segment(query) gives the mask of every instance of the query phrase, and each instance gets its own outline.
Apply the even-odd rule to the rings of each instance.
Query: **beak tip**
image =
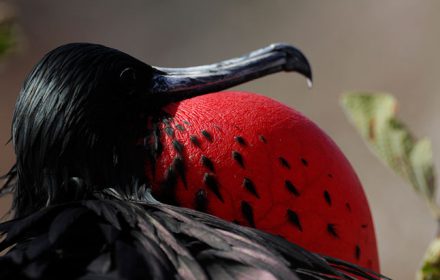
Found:
[[[311,84],[312,80],[312,73],[311,66],[307,58],[300,50],[293,46],[288,44],[283,43],[279,43],[272,46],[276,51],[283,51],[286,55],[286,63],[283,69],[288,72],[297,72],[305,76],[308,80],[308,84]]]
[[[307,78],[307,85],[309,89],[311,89],[313,85],[312,79],[311,78]]]
[[[306,60],[304,64],[297,68],[295,71],[301,74],[305,77],[307,78],[308,82],[312,83],[311,82],[313,81],[313,77],[310,65],[307,60]]]
[[[295,72],[296,72],[302,75],[306,78],[308,87],[311,88],[313,83],[313,77],[310,65],[304,56],[304,59],[302,63],[298,63],[293,70],[289,70]]]

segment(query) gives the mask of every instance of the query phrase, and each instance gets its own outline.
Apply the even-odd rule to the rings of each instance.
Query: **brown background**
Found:
[[[376,224],[383,273],[397,279],[412,279],[425,249],[435,232],[435,226],[424,203],[413,194],[403,181],[381,165],[371,154],[346,120],[338,104],[338,98],[343,91],[353,89],[383,90],[393,92],[400,101],[400,115],[418,134],[432,137],[437,163],[440,156],[440,134],[438,130],[440,79],[440,28],[440,1],[412,1],[408,0],[368,1],[335,0],[331,1],[283,1],[279,0],[263,1],[194,1],[153,1],[79,0],[73,1],[45,0],[23,1],[12,1],[16,6],[25,41],[20,52],[0,63],[0,172],[5,173],[14,161],[11,145],[4,146],[10,136],[10,125],[13,106],[22,81],[32,65],[47,51],[63,43],[78,41],[97,42],[120,49],[154,65],[169,66],[186,66],[211,62],[238,55],[273,42],[282,41],[295,44],[305,52],[312,62],[315,80],[314,88],[310,91],[306,89],[305,81],[297,75],[279,74],[250,83],[238,88],[265,94],[297,108],[319,124],[340,146],[357,170],[369,198]],[[0,200],[2,211],[8,207],[8,200]]]

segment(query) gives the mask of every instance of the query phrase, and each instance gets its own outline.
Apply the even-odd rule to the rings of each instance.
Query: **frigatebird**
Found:
[[[12,140],[16,155],[16,163],[7,175],[3,193],[13,192],[12,219],[0,224],[0,231],[4,238],[0,243],[0,279],[381,279],[381,275],[340,260],[312,253],[280,237],[225,221],[204,213],[159,202],[151,194],[144,170],[145,162],[155,156],[151,152],[158,143],[145,142],[146,136],[156,133],[152,120],[166,104],[206,93],[218,91],[253,79],[280,71],[296,71],[311,79],[311,70],[308,61],[298,49],[285,44],[274,44],[241,57],[210,65],[186,68],[163,68],[150,66],[120,51],[97,44],[75,43],[61,46],[48,53],[34,68],[25,81],[17,101],[12,124]]]

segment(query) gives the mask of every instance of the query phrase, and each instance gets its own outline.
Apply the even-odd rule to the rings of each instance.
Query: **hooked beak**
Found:
[[[306,58],[299,50],[292,46],[287,44],[278,43],[252,52],[243,56],[208,65],[184,68],[169,68],[153,67],[153,76],[151,94],[162,94],[160,98],[166,98],[168,102],[176,102],[188,98],[212,92],[216,92],[222,90],[271,74],[283,71],[288,72],[298,72],[306,77],[309,85],[311,87],[312,74],[310,65]]]

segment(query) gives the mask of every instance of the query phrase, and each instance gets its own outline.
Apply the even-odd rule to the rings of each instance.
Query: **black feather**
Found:
[[[255,227],[255,223],[254,219],[253,208],[248,202],[244,201],[242,201],[241,204],[241,210],[242,214],[248,223],[251,227]]]
[[[279,157],[279,161],[282,166],[287,169],[288,169],[292,168],[290,167],[290,163],[283,157]]]
[[[240,167],[244,168],[245,167],[244,164],[244,160],[241,154],[237,151],[232,151],[232,158],[238,163]]]
[[[190,139],[191,143],[197,147],[200,148],[201,146],[201,144],[198,138],[196,137],[198,136],[192,135],[191,134]]]
[[[218,182],[214,174],[210,173],[205,173],[203,179],[204,184],[212,191],[221,202],[225,202],[224,201],[223,197],[220,191]]]
[[[214,141],[213,140],[212,135],[206,130],[201,130],[202,135],[210,142]]]
[[[245,140],[242,136],[235,136],[234,139],[236,142],[242,146],[246,146],[247,144]]]
[[[286,180],[285,182],[285,186],[287,190],[295,196],[298,197],[300,194],[295,185],[293,185],[293,184],[290,180]]]
[[[199,211],[205,212],[208,204],[208,201],[206,191],[203,189],[201,189],[197,191],[195,197],[195,209]]]
[[[332,205],[332,200],[330,194],[326,189],[323,194],[324,194],[324,198],[327,204],[330,206]]]
[[[287,215],[288,221],[294,225],[299,231],[301,231],[303,230],[302,227],[298,214],[294,211],[290,209],[287,210]]]
[[[244,188],[250,192],[251,194],[257,198],[260,198],[253,182],[253,181],[248,178],[245,177],[243,180],[243,184]]]
[[[86,213],[86,209],[82,208],[72,208],[65,211],[64,211],[55,217],[49,228],[49,234],[48,238],[51,243],[55,243],[69,228],[80,216]]]
[[[178,279],[220,279],[227,274],[230,279],[235,279],[242,275],[259,275],[272,276],[277,279],[351,279],[346,272],[363,279],[384,279],[372,272],[341,261],[316,255],[275,236],[253,229],[240,226],[197,211],[161,204],[148,197],[142,202],[123,200],[121,196],[115,196],[110,201],[109,194],[82,202],[76,202],[50,207],[42,214],[38,212],[30,215],[27,219],[44,221],[53,219],[53,223],[33,224],[27,229],[28,235],[15,239],[12,249],[0,257],[0,274],[15,279],[27,279],[32,276],[38,279],[47,279],[53,277],[68,279],[80,278],[87,279],[138,279]],[[69,234],[59,234],[56,243],[51,243],[47,233],[64,229]],[[120,233],[110,240],[97,232],[113,229]],[[75,217],[74,222],[67,222],[68,227],[52,225],[61,222],[61,217]],[[20,220],[15,220],[7,227],[6,236],[17,226],[21,229]],[[129,213],[138,221],[133,225],[126,219],[127,215],[121,212]],[[27,257],[16,257],[24,253]]]
[[[211,172],[215,172],[215,168],[213,163],[209,158],[204,155],[201,156],[201,161],[202,165],[209,169]]]

